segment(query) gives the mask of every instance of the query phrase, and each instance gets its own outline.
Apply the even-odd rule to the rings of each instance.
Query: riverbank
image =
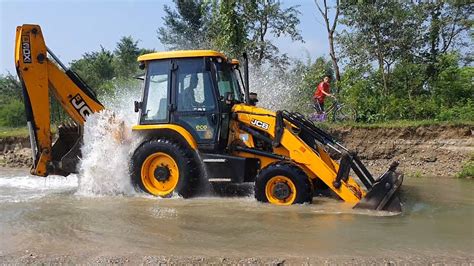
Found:
[[[399,161],[400,165],[398,169],[406,175],[413,177],[456,177],[461,171],[464,165],[471,160],[474,153],[474,126],[470,125],[429,125],[425,126],[387,127],[361,127],[347,126],[333,127],[328,130],[349,149],[357,152],[373,173],[380,174],[384,172],[393,161]]]
[[[472,157],[474,153],[474,126],[465,124],[415,125],[395,125],[391,127],[385,124],[381,126],[357,126],[353,125],[335,126],[330,126],[327,130],[349,149],[356,151],[366,164],[369,169],[376,175],[383,173],[393,161],[400,161],[399,170],[412,177],[428,176],[433,177],[455,177],[462,171],[463,167]],[[28,136],[20,135],[18,136],[0,137],[0,167],[31,167],[31,154]]]

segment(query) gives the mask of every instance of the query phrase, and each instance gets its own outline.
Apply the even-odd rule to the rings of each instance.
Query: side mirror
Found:
[[[249,104],[253,106],[256,106],[257,101],[258,103],[257,93],[251,92],[249,94]]]
[[[142,102],[135,101],[134,104],[134,110],[135,112],[139,112],[139,111],[142,107]]]
[[[139,68],[140,70],[144,70],[145,68],[145,63],[144,62],[140,62],[139,64]]]

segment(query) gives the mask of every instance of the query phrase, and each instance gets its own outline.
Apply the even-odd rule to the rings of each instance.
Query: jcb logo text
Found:
[[[257,127],[259,127],[265,130],[268,130],[269,126],[267,123],[257,120],[253,119],[251,120],[251,124]]]
[[[92,112],[88,105],[86,103],[78,93],[77,95],[73,97],[70,101],[73,106],[83,118],[85,121],[86,117],[86,116],[90,115]]]

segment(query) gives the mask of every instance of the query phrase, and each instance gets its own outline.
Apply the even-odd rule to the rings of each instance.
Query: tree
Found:
[[[9,73],[5,75],[0,75],[0,103],[1,105],[5,104],[14,99],[21,100],[22,98],[22,87],[19,81],[16,76],[15,76],[10,73]]]
[[[416,49],[419,32],[418,29],[424,20],[418,15],[419,10],[414,8],[409,2],[385,1],[375,1],[371,6],[363,3],[351,4],[346,2],[340,7],[344,18],[340,21],[352,30],[344,30],[340,36],[339,41],[343,50],[344,54],[348,57],[352,64],[359,65],[370,64],[375,61],[378,66],[378,70],[382,79],[384,92],[387,96],[389,92],[389,81],[391,70],[394,63],[398,60],[414,54],[412,50]]]
[[[210,14],[210,2],[203,0],[174,0],[176,10],[171,9],[169,6],[165,5],[164,8],[166,14],[164,18],[163,16],[164,26],[157,29],[158,38],[162,44],[172,49],[194,49],[205,48],[208,43],[209,26],[211,21]]]
[[[247,48],[254,64],[260,66],[267,61],[277,65],[288,64],[288,57],[284,54],[279,56],[279,49],[268,39],[269,35],[278,38],[282,36],[288,36],[294,41],[304,41],[297,28],[300,22],[298,17],[301,13],[297,10],[298,6],[292,6],[287,8],[283,8],[280,2],[275,0],[242,0],[243,10],[243,15],[245,22],[246,30],[249,37]]]
[[[209,35],[212,39],[213,46],[226,53],[228,56],[236,58],[240,57],[245,49],[248,42],[243,20],[241,14],[241,12],[238,0],[229,0],[225,1],[222,1],[219,6],[218,13],[215,13],[210,28],[212,30]]]
[[[96,90],[101,93],[105,90],[102,86],[105,82],[110,80],[115,77],[115,68],[113,63],[114,59],[113,53],[107,50],[101,46],[101,50],[98,52],[93,52],[85,53],[81,59],[72,61],[71,65],[71,69],[78,73],[85,81],[92,88]]]
[[[138,41],[134,41],[131,36],[123,36],[117,44],[114,53],[114,62],[115,74],[119,77],[125,78],[129,78],[136,74],[138,70],[138,66],[137,59],[141,52],[140,48],[138,46]]]
[[[339,0],[336,0],[335,13],[333,22],[330,22],[329,15],[329,11],[330,7],[328,7],[326,0],[323,0],[323,7],[321,7],[317,0],[315,0],[315,3],[324,20],[326,28],[328,34],[328,38],[330,53],[329,53],[332,60],[333,67],[335,72],[336,81],[338,82],[341,80],[339,67],[338,64],[338,60],[335,52],[334,43],[334,36],[340,12],[340,6]],[[339,86],[338,91],[339,93]]]
[[[292,6],[288,8],[283,8],[278,0],[228,0],[224,1],[214,0],[207,1],[201,0],[175,0],[175,9],[165,6],[164,26],[158,29],[158,39],[166,46],[171,49],[196,49],[200,48],[213,49],[225,52],[234,57],[240,57],[245,50],[248,52],[253,63],[258,66],[268,62],[277,65],[288,64],[288,58],[285,54],[279,55],[279,49],[269,40],[270,36],[276,37],[287,36],[296,41],[303,41],[297,29],[299,23],[297,6]]]
[[[438,74],[442,70],[438,68],[439,58],[451,50],[450,49],[468,45],[464,40],[464,34],[468,34],[473,25],[471,15],[474,11],[474,5],[462,2],[451,2],[437,1],[433,2],[421,3],[420,5],[426,15],[425,20],[428,22],[423,25],[423,31],[421,37],[424,44],[420,55],[428,65],[426,70],[427,74],[427,78],[431,80],[435,79]]]

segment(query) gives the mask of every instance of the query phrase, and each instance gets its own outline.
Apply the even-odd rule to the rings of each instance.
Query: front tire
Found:
[[[290,163],[278,162],[279,163],[271,164],[260,171],[256,178],[255,185],[255,196],[258,201],[265,202],[269,202],[276,205],[289,205],[294,204],[311,203],[313,194],[311,184],[306,174],[298,167]]]
[[[166,197],[175,192],[181,196],[186,198],[192,196],[196,190],[199,183],[199,172],[193,155],[191,151],[175,142],[167,139],[158,139],[143,143],[134,153],[132,157],[132,180],[135,187],[143,191],[156,196]]]

